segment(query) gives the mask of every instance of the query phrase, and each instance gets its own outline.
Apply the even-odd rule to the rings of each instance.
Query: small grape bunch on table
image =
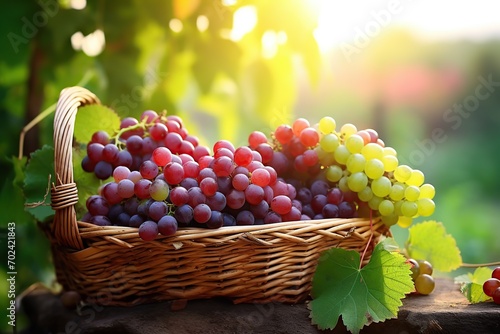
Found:
[[[485,294],[493,299],[493,300],[496,304],[500,304],[500,267],[496,267],[493,271],[492,274],[492,278],[489,279],[484,282],[483,286],[483,290]]]
[[[425,260],[421,260],[409,259],[408,261],[411,265],[412,278],[415,286],[416,293],[423,295],[428,295],[434,290],[435,286],[435,282],[432,276],[433,271],[433,267],[429,262]]]

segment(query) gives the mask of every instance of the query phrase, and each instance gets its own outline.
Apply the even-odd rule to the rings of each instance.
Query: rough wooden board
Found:
[[[465,297],[459,292],[459,285],[453,284],[452,279],[437,278],[435,290],[429,296],[411,295],[404,299],[397,319],[393,319],[380,323],[375,323],[363,329],[360,333],[395,333],[399,334],[416,333],[462,333],[473,334],[500,333],[500,305],[489,302],[471,305]],[[346,333],[345,327],[339,326],[333,331],[327,331],[324,333]]]
[[[302,334],[315,333],[347,333],[342,324],[332,331],[320,331],[311,325],[306,305],[264,304],[245,304],[233,305],[229,300],[219,299],[189,301],[184,309],[174,311],[170,309],[179,309],[181,303],[172,303],[168,302],[144,305],[130,308],[104,307],[93,305],[83,309],[80,316],[73,311],[66,310],[57,297],[45,291],[39,291],[24,298],[23,303],[25,310],[33,325],[32,331],[23,333],[41,333],[49,331],[55,333],[85,333],[98,334],[119,333],[130,334],[145,333],[149,334],[162,333],[188,334],[195,333],[213,334],[226,333],[278,333],[289,334],[298,333]],[[395,333],[399,334],[418,333],[465,333],[469,334],[482,333],[500,333],[500,306],[492,303],[485,303],[470,305],[450,279],[438,279],[436,289],[430,296],[411,296],[405,299],[398,318],[365,327],[360,333]]]

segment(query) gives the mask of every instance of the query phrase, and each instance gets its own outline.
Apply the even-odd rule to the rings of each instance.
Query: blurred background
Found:
[[[464,262],[481,263],[500,260],[500,134],[500,38],[499,3],[493,0],[477,0],[473,2],[389,0],[337,2],[326,0],[172,0],[125,1],[42,0],[5,2],[0,5],[0,142],[2,251],[4,255],[7,222],[16,222],[17,294],[36,282],[53,284],[54,275],[48,242],[32,217],[23,210],[22,180],[15,177],[13,162],[17,160],[20,132],[29,121],[57,102],[59,93],[65,86],[84,85],[121,116],[139,116],[145,109],[166,110],[183,118],[190,133],[197,135],[202,143],[211,146],[217,139],[227,139],[242,146],[252,130],[269,133],[280,124],[292,122],[296,117],[305,117],[313,124],[326,115],[334,117],[339,125],[349,122],[361,128],[375,128],[385,143],[397,149],[400,161],[423,171],[427,182],[435,185],[437,210],[431,218],[442,222],[458,243]],[[25,157],[44,144],[52,145],[52,114],[28,132],[23,151]],[[396,226],[392,230],[402,247],[408,232]],[[0,286],[7,292],[5,261],[3,256]],[[6,293],[0,299],[6,302]]]

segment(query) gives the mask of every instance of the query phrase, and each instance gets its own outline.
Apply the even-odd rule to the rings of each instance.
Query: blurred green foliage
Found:
[[[41,281],[49,285],[54,283],[54,271],[50,261],[50,245],[32,217],[23,209],[22,174],[26,159],[18,160],[18,140],[23,126],[43,110],[54,104],[63,88],[82,83],[122,117],[139,115],[146,109],[165,110],[182,116],[190,132],[196,134],[207,146],[216,138],[225,138],[241,145],[250,129],[269,128],[269,117],[279,108],[289,115],[296,97],[294,70],[296,61],[304,63],[312,80],[319,77],[320,65],[319,52],[312,33],[316,23],[315,15],[302,15],[303,1],[294,1],[294,6],[289,6],[290,1],[242,1],[226,7],[219,0],[203,1],[149,1],[127,0],[119,2],[105,1],[87,1],[85,9],[77,10],[70,7],[71,1],[44,0],[37,3],[32,1],[4,2],[0,5],[0,29],[2,54],[0,60],[0,109],[2,121],[0,135],[0,167],[3,172],[0,200],[3,206],[11,209],[0,211],[2,246],[5,250],[6,222],[15,222],[17,227],[16,264],[18,271],[16,290],[18,294],[34,282]],[[258,26],[240,38],[227,38],[221,32],[230,30],[233,25],[233,13],[240,8],[252,4],[259,19]],[[77,31],[86,36],[99,29],[105,33],[105,48],[97,57],[91,57],[72,47],[71,38]],[[24,156],[45,144],[52,145],[52,129],[53,115],[43,120],[28,133],[24,149]],[[272,58],[263,58],[260,51],[261,35],[268,30],[287,32],[287,41]],[[174,18],[181,22],[183,28],[179,31],[168,28]],[[1,287],[5,285],[6,261],[2,258]],[[197,21],[201,15],[209,22],[208,27],[198,28]],[[291,19],[276,20],[275,15],[278,11]],[[7,295],[1,295],[2,304],[7,301]]]
[[[53,284],[54,277],[49,242],[23,207],[22,179],[14,176],[21,175],[29,152],[45,144],[52,144],[52,115],[46,118],[28,134],[23,160],[17,160],[19,135],[24,125],[42,111],[55,103],[61,90],[81,82],[121,116],[138,116],[144,109],[167,110],[181,116],[192,133],[207,145],[222,137],[242,146],[251,130],[260,130],[268,133],[279,124],[304,116],[314,123],[326,114],[335,117],[338,124],[350,122],[361,128],[374,127],[387,144],[396,148],[401,158],[406,160],[430,138],[434,129],[442,128],[447,138],[433,148],[416,167],[425,173],[426,181],[435,185],[437,210],[432,219],[443,222],[448,232],[456,238],[464,261],[476,263],[500,260],[500,231],[498,227],[500,188],[499,167],[500,87],[479,104],[478,108],[454,130],[443,118],[445,111],[474,93],[481,77],[500,81],[500,42],[427,43],[416,39],[409,32],[396,29],[380,35],[351,63],[337,49],[326,55],[320,52],[313,35],[318,14],[308,10],[304,0],[241,0],[232,5],[223,5],[220,0],[193,1],[125,0],[121,2],[89,0],[83,10],[71,9],[69,0],[45,0],[40,2],[28,1],[2,2],[0,6],[0,49],[0,167],[2,171],[0,202],[4,210],[0,210],[2,254],[5,247],[5,222],[17,222],[17,288],[18,294],[36,281]],[[104,51],[93,58],[72,47],[71,40],[76,31],[88,36],[98,28],[106,34]],[[258,19],[256,26],[239,40],[228,38],[236,10],[249,5],[254,6]],[[263,56],[262,37],[268,31],[285,33],[286,39],[272,56]],[[395,227],[394,233],[401,245],[404,241],[407,231]],[[182,23],[182,29],[176,33],[169,27],[174,17]],[[1,260],[0,287],[5,287],[5,260]],[[207,30],[199,29],[199,16],[205,16],[209,23]]]
[[[498,153],[500,118],[500,62],[498,57],[500,50],[498,42],[489,42],[479,46],[466,43],[445,46],[429,45],[429,49],[435,52],[425,60],[435,62],[456,59],[456,52],[462,52],[459,63],[454,65],[462,74],[463,85],[448,99],[444,99],[431,114],[409,108],[387,121],[388,138],[398,150],[399,154],[410,162],[415,162],[410,158],[415,150],[424,153],[425,158],[415,166],[424,172],[427,180],[435,186],[437,207],[432,219],[444,222],[447,232],[454,236],[460,249],[465,263],[481,263],[500,261],[499,224],[500,208],[498,204],[500,200],[500,179],[498,175],[498,167],[500,160]],[[478,103],[469,113],[465,107],[465,116],[460,116],[461,122],[452,122],[445,116],[448,110],[472,100],[476,96]],[[480,85],[482,94],[488,92],[484,85],[485,80],[493,82],[492,91],[483,99],[478,97],[477,90]],[[432,132],[439,128],[443,132],[442,141],[432,140]],[[406,231],[398,231],[403,239]]]

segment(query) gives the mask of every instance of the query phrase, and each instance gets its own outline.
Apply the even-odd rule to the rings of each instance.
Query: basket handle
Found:
[[[74,125],[77,111],[80,106],[91,104],[100,104],[100,100],[92,93],[83,87],[76,86],[63,89],[60,94],[57,104],[54,119],[54,131],[53,135],[54,147],[54,153],[55,183],[52,184],[51,193],[51,205],[55,212],[52,228],[52,232],[58,244],[62,246],[80,250],[83,249],[83,243],[79,233],[76,215],[75,206],[78,202],[78,191],[73,176],[72,149],[74,129]]]

